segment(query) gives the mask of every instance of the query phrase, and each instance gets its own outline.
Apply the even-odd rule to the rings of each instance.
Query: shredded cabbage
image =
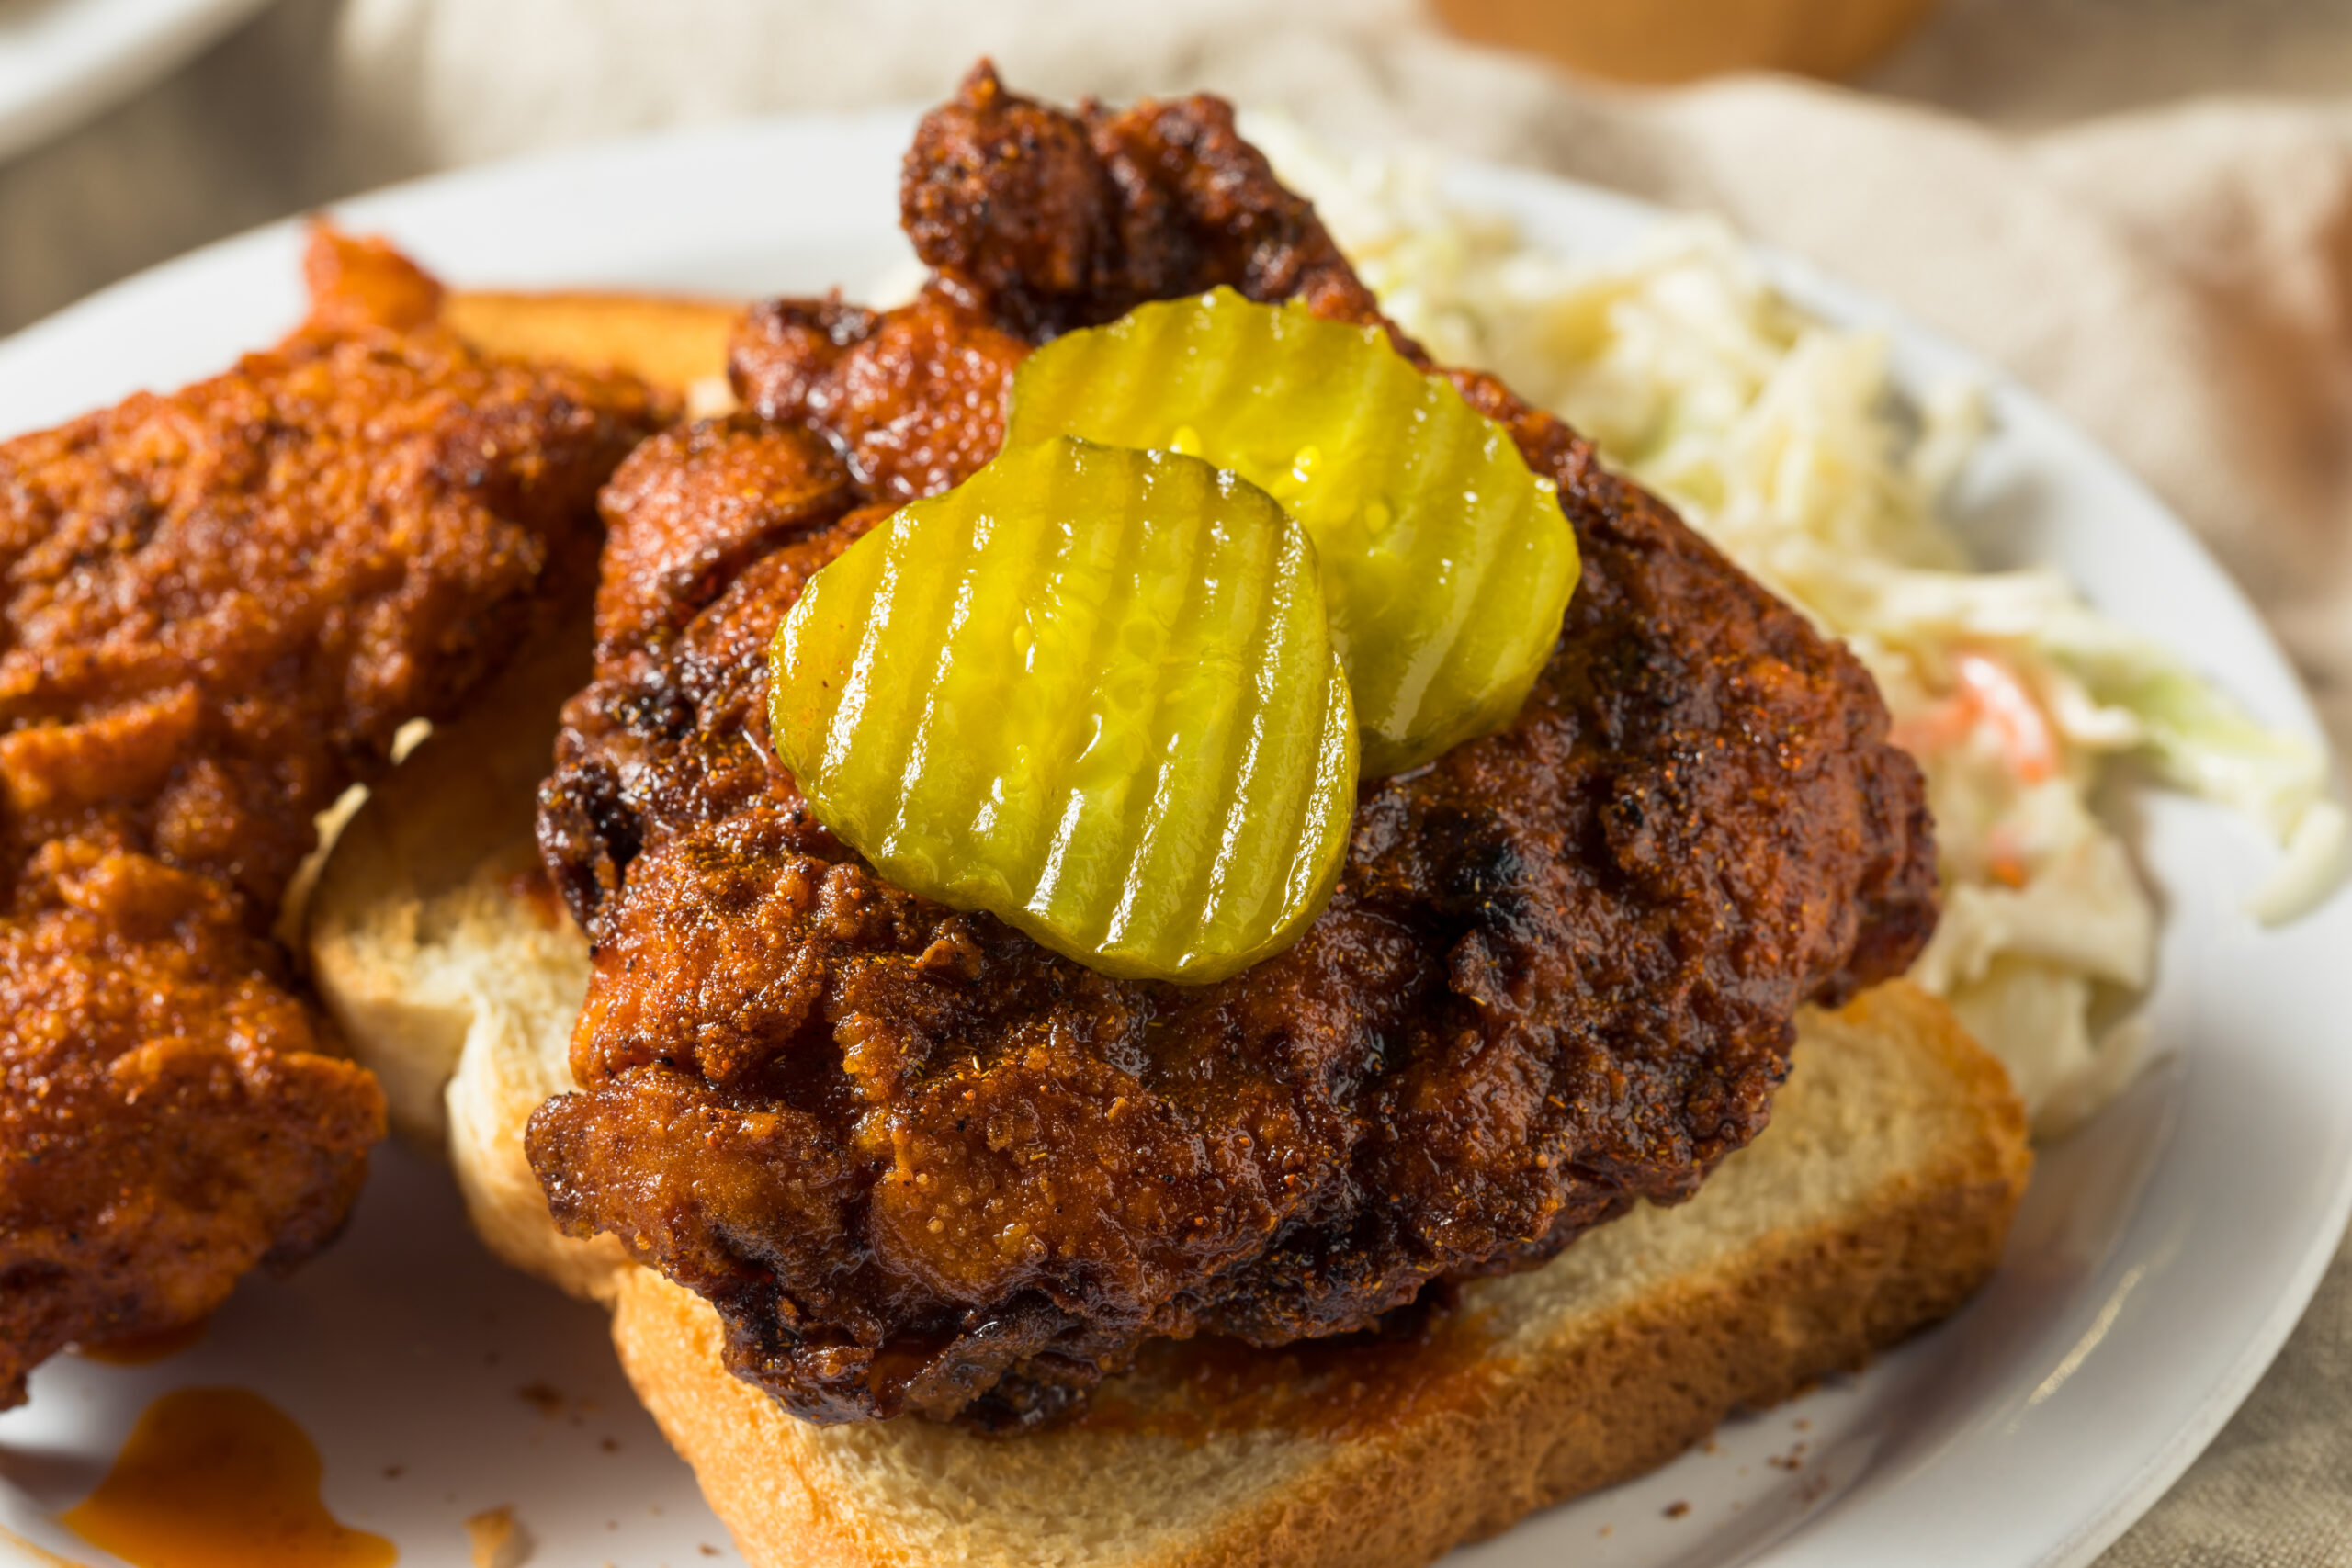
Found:
[[[1526,245],[1508,220],[1457,210],[1441,196],[1427,161],[1331,153],[1286,121],[1253,116],[1248,130],[1290,185],[1308,196],[1385,309],[1442,361],[1484,366],[1593,438],[1606,458],[1661,494],[1745,569],[1857,652],[1879,681],[1902,742],[1921,762],[1938,827],[1944,913],[1913,977],[1949,998],[1962,1020],[2007,1066],[2042,1137],[2057,1136],[2127,1086],[2144,1051],[2145,1024],[2123,1007],[2150,983],[2155,940],[2155,910],[2122,842],[2089,804],[2105,761],[2131,753],[2170,784],[2235,808],[2266,829],[2286,852],[2247,907],[2267,922],[2290,919],[2324,898],[2341,875],[2347,830],[2316,746],[2259,725],[2162,648],[2104,618],[2054,570],[1977,572],[1938,503],[1988,425],[1979,391],[1953,386],[1907,402],[1892,382],[1883,339],[1816,320],[1776,291],[1722,224],[1696,219],[1667,222],[1628,254],[1600,262],[1569,262]]]

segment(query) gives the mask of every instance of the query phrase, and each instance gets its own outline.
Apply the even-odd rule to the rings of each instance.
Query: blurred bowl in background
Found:
[[[1934,9],[1939,0],[1432,0],[1446,26],[1467,40],[1542,53],[1580,73],[1635,84],[1675,84],[1733,71],[1770,69],[1834,79],[1850,76],[1883,56],[1912,33]]]
[[[271,0],[0,0],[0,160],[9,157],[75,125],[156,82],[265,6]]]

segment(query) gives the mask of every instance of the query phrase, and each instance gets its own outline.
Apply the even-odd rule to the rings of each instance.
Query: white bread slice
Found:
[[[575,1241],[556,1230],[522,1149],[522,1124],[546,1097],[571,1087],[568,1043],[588,978],[587,943],[542,878],[533,834],[537,784],[549,769],[560,705],[588,680],[589,633],[579,621],[537,639],[464,717],[430,734],[345,825],[309,897],[306,935],[311,976],[358,1058],[385,1083],[393,1127],[411,1142],[448,1154],[475,1229],[500,1258],[581,1296],[604,1299],[627,1256],[611,1237]]]
[[[1128,1380],[1109,1424],[1001,1440],[916,1422],[824,1429],[799,1423],[719,1366],[717,1316],[700,1299],[641,1268],[621,1276],[614,1333],[628,1376],[752,1562],[763,1565],[1086,1565],[1414,1566],[1548,1505],[1648,1471],[1701,1439],[1734,1409],[1772,1404],[1954,1310],[1992,1269],[2030,1168],[2023,1115],[2001,1070],[1927,994],[1899,983],[1807,1023],[1770,1128],[1679,1209],[1644,1208],[1582,1238],[1545,1269],[1465,1286],[1458,1311],[1420,1347],[1299,1356],[1173,1346]]]
[[[492,1249],[520,1267],[616,1306],[615,1338],[631,1380],[752,1563],[814,1564],[1419,1564],[1545,1505],[1649,1470],[1701,1438],[1732,1410],[1774,1403],[1952,1311],[1991,1272],[2030,1165],[2023,1114],[2002,1070],[1928,994],[1898,982],[1835,1013],[1808,1013],[1770,1127],[1680,1208],[1640,1208],[1531,1274],[1474,1282],[1428,1346],[1299,1356],[1178,1347],[1149,1359],[1091,1426],[1004,1441],[914,1422],[827,1429],[798,1423],[719,1366],[717,1318],[700,1300],[626,1260],[609,1237],[581,1243],[556,1233],[522,1153],[522,1123],[543,1097],[570,1086],[566,1043],[587,970],[584,941],[527,879],[528,843],[502,743],[544,759],[544,729],[508,721],[438,731],[352,821],[313,897],[313,970],[360,1058],[400,1085],[408,1125],[424,1124],[413,1090],[446,1074],[447,1145],[473,1220]],[[484,850],[482,825],[501,822],[512,836]]]
[[[613,1305],[615,1340],[633,1383],[753,1564],[898,1568],[946,1565],[1419,1565],[1546,1505],[1650,1470],[1702,1438],[1731,1410],[1773,1404],[1949,1314],[1992,1271],[2030,1168],[2023,1112],[2002,1070],[1930,996],[1898,982],[1834,1014],[1808,1013],[1770,1127],[1679,1209],[1640,1208],[1532,1273],[1469,1283],[1457,1308],[1419,1346],[1259,1353],[1203,1345],[1160,1347],[1078,1427],[1002,1441],[916,1422],[823,1429],[797,1422],[720,1367],[716,1316],[700,1300],[628,1261],[609,1236],[582,1243],[556,1233],[521,1150],[523,1122],[545,1096],[571,1087],[567,1042],[588,972],[585,942],[533,875],[530,816],[561,700],[585,678],[583,630],[546,640],[459,724],[436,731],[363,807],[339,839],[308,908],[312,972],[358,1056],[385,1078],[402,1131],[447,1149],[474,1222],[492,1249],[519,1267]],[[493,297],[480,332],[583,360],[638,361],[662,333],[625,305]],[[703,345],[665,370],[673,382],[707,370],[713,344]]]
[[[743,307],[739,303],[625,293],[460,291],[445,296],[441,320],[477,348],[495,355],[627,370],[660,386],[685,393],[715,377],[724,381],[727,340]]]

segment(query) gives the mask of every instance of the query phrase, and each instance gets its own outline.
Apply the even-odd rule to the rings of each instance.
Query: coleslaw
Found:
[[[2054,570],[1977,571],[1938,505],[1989,424],[1980,390],[1951,386],[1907,402],[1891,379],[1884,340],[1815,319],[1780,294],[1722,224],[1697,219],[1668,222],[1629,254],[1572,262],[1528,246],[1507,220],[1459,210],[1440,195],[1430,164],[1408,159],[1334,155],[1286,120],[1253,116],[1247,132],[1317,209],[1390,315],[1443,362],[1484,366],[1593,438],[1605,458],[1675,504],[1687,521],[1824,630],[1846,640],[1874,675],[1894,718],[1894,738],[1920,761],[1937,825],[1944,913],[1915,972],[2007,1066],[2042,1138],[2058,1137],[2130,1083],[2148,1034],[2132,1004],[2153,977],[2156,911],[2122,841],[2092,804],[2111,762],[2136,756],[2167,783],[2233,807],[2259,824],[2284,852],[2247,908],[2266,922],[2290,919],[2324,898],[2342,874],[2347,829],[2318,747],[2256,724],[2162,647],[2102,616]]]

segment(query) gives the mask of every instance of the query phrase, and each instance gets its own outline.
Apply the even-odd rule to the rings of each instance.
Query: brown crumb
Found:
[[[1687,1500],[1677,1500],[1665,1507],[1662,1511],[1665,1517],[1678,1519],[1687,1516],[1690,1511],[1691,1506]]]
[[[552,1419],[562,1414],[566,1402],[563,1393],[544,1381],[537,1381],[515,1389],[516,1396],[535,1407],[542,1416]]]
[[[400,1464],[392,1464],[384,1468],[383,1474],[386,1479],[400,1479],[404,1473],[404,1466]]]
[[[477,1513],[465,1520],[473,1568],[518,1568],[529,1559],[534,1544],[515,1518],[512,1507],[503,1506]]]
[[[706,1543],[702,1543],[697,1547],[701,1554],[709,1557],[717,1557],[721,1555],[720,1548]]]
[[[1811,1423],[1807,1418],[1797,1418],[1792,1424],[1792,1429],[1801,1432],[1810,1430]]]
[[[608,1436],[600,1439],[600,1449],[606,1453],[612,1453],[619,1451],[621,1446],[617,1439]]]
[[[1717,1440],[1710,1436],[1702,1446],[1702,1451],[1708,1454],[1713,1454],[1719,1451],[1720,1446]]]

